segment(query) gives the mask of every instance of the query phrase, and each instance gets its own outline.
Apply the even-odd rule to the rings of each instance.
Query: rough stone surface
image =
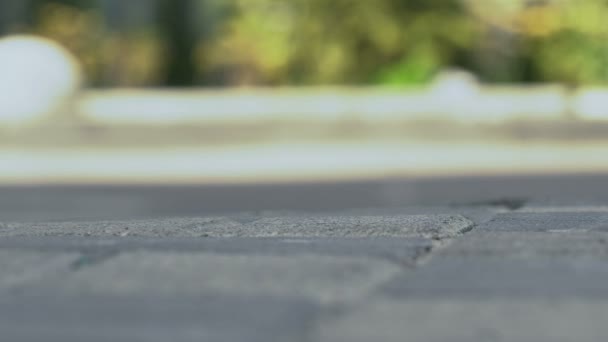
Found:
[[[199,187],[156,187],[152,189],[113,187],[25,189],[17,187],[0,190],[0,297],[0,341],[295,341],[299,342],[372,341],[603,341],[608,334],[603,321],[608,301],[608,215],[605,177],[585,177],[538,177],[498,180],[487,178],[432,179],[409,182],[402,188],[395,182],[342,185]],[[391,203],[376,209],[373,205]]]
[[[438,239],[455,237],[473,228],[474,223],[460,215],[439,215],[361,216],[327,216],[305,217],[282,217],[264,218],[251,223],[248,227],[252,236],[292,236],[296,237],[305,236],[350,237],[421,237]]]
[[[461,215],[472,221],[476,224],[482,224],[492,219],[496,214],[508,211],[509,210],[501,205],[489,205],[485,204],[473,205],[464,205],[452,204],[450,205],[433,205],[401,206],[395,206],[384,208],[360,208],[344,210],[337,212],[341,215],[360,216],[385,216],[408,215]]]
[[[242,229],[241,224],[226,217],[205,217],[201,218],[181,218],[146,220],[111,221],[51,222],[7,223],[0,230],[0,236],[116,236],[120,237],[133,236],[156,237],[206,237],[212,234],[220,236],[230,236],[237,235]]]
[[[594,231],[608,231],[608,212],[596,211],[583,212],[578,211],[540,212],[516,212],[499,214],[492,220],[483,226],[483,230],[494,231],[510,231],[533,232],[572,232],[577,231],[581,232]]]
[[[263,218],[244,224],[227,217],[181,218],[157,220],[142,220],[87,222],[14,223],[9,223],[0,228],[0,236],[114,236],[177,237],[232,237],[236,236],[257,237],[274,237],[278,236],[291,237],[420,237],[437,239],[454,237],[473,228],[474,223],[461,215],[438,215],[352,216],[283,216]]]

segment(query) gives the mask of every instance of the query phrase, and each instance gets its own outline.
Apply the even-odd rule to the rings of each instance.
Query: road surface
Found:
[[[608,304],[608,174],[551,175],[397,179],[342,183],[175,186],[3,186],[0,190],[0,336],[3,341],[471,341],[603,341],[608,334],[605,322]]]

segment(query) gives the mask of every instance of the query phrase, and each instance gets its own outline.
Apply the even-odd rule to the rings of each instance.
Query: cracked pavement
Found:
[[[3,341],[441,341],[603,341],[608,334],[604,321],[608,306],[608,177],[597,175],[503,177],[331,184],[189,187],[131,187],[73,186],[3,187],[0,196],[0,330]]]

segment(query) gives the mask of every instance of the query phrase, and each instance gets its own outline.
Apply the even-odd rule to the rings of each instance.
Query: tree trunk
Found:
[[[194,84],[196,77],[196,71],[193,57],[196,41],[196,35],[192,23],[194,4],[192,0],[164,0],[160,2],[159,11],[159,23],[166,42],[167,49],[166,54],[166,85],[173,86],[190,86]]]

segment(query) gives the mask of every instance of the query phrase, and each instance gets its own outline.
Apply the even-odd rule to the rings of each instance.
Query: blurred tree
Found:
[[[93,84],[135,86],[164,84],[174,86],[206,85],[361,84],[407,85],[427,82],[442,68],[457,67],[475,72],[485,82],[564,82],[570,84],[607,83],[608,35],[608,0],[373,0],[129,0],[28,0],[15,7],[0,1],[0,10],[8,9],[12,14],[0,13],[0,28],[15,30],[14,23],[22,23],[25,16],[30,26],[26,31],[40,34],[60,41],[80,57]]]
[[[231,62],[240,65],[247,65],[255,77],[254,83],[330,84],[335,83],[376,83],[399,84],[419,83],[427,80],[443,65],[467,67],[460,55],[473,44],[478,35],[476,23],[468,16],[459,0],[379,0],[375,1],[335,0],[330,2],[323,0],[232,0],[238,14],[225,23],[224,35],[219,37],[212,49],[220,55],[239,59]],[[225,63],[216,56],[215,63]]]
[[[101,49],[100,57],[102,61],[102,72],[99,76],[99,84],[106,86],[121,86],[130,87],[162,85],[165,80],[161,70],[164,64],[164,60],[161,35],[157,26],[157,10],[160,0],[98,0],[102,6],[98,9],[104,13],[104,29],[103,38],[100,43]]]
[[[584,84],[598,84],[608,82],[608,67],[605,60],[608,55],[608,47],[604,39],[586,35],[578,31],[568,30],[563,30],[544,39],[534,40],[532,47],[532,56],[535,66],[538,70],[538,81],[562,82],[572,86],[576,86]]]
[[[56,5],[62,5],[67,7],[74,8],[82,10],[88,10],[96,8],[97,4],[96,0],[26,0],[27,8],[27,17],[30,25],[34,26],[42,19],[40,18],[44,16],[44,12],[51,6]]]
[[[0,35],[10,33],[17,32],[21,29],[23,29],[26,23],[25,17],[26,11],[26,2],[22,1],[0,1]]]
[[[57,41],[68,49],[79,58],[87,75],[88,80],[94,83],[98,78],[102,63],[99,44],[102,38],[102,22],[96,10],[97,2],[93,0],[30,0],[27,4],[27,19],[29,23],[28,32],[38,34]]]
[[[160,2],[159,11],[159,21],[160,30],[163,35],[165,40],[166,76],[166,84],[170,86],[189,86],[193,85],[196,78],[196,68],[194,64],[194,56],[197,38],[194,30],[193,19],[195,5],[193,0],[164,0]]]

